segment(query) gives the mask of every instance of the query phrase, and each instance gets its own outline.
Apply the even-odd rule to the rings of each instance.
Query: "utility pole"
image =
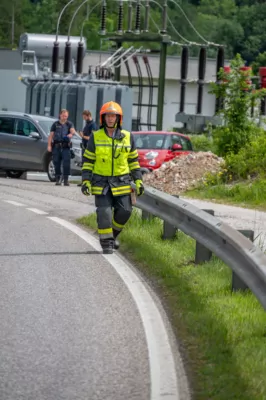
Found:
[[[13,49],[14,41],[14,36],[15,20],[15,11],[14,4],[12,4],[12,16],[11,31],[11,39],[12,47]]]
[[[168,43],[163,41],[162,43],[161,41],[160,62],[159,72],[158,91],[158,105],[157,114],[156,129],[160,131],[161,130],[162,130],[163,123],[164,103],[165,81],[166,67],[167,51],[167,47]]]

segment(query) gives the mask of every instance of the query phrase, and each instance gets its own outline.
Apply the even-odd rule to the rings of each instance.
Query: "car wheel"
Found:
[[[23,175],[24,171],[18,171],[8,170],[10,171],[6,171],[6,173],[7,177],[15,179],[18,179]]]
[[[55,180],[55,170],[53,162],[52,157],[50,157],[48,162],[47,173],[48,177],[51,182],[55,182],[56,178]]]

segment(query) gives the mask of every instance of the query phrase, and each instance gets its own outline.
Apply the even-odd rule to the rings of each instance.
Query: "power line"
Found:
[[[207,40],[199,33],[190,20],[180,5],[174,0],[168,0],[170,1],[179,7],[180,10],[191,27],[194,31],[207,45],[212,46],[219,47],[223,46],[221,44],[217,44],[213,42],[211,42]]]
[[[203,46],[201,45],[203,44],[198,44],[200,43],[190,41],[181,35],[174,26],[169,16],[167,14],[167,19],[169,22],[172,28],[177,35],[185,42],[189,45]],[[154,3],[162,10],[163,10],[163,8],[161,4],[160,4],[155,0],[149,0]],[[185,43],[172,42],[172,44],[177,44],[183,46],[184,44]]]

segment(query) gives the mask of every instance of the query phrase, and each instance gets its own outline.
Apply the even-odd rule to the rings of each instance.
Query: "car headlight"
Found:
[[[150,160],[155,159],[158,155],[160,153],[152,151],[151,151],[147,153],[146,153],[144,158],[148,160]]]

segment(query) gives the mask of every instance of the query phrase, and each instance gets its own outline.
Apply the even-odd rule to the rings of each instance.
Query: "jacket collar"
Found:
[[[124,132],[123,134],[120,128],[116,128],[116,131],[115,129],[113,139],[118,140],[122,140],[125,136]],[[107,136],[110,137],[107,132],[106,128],[104,128],[104,130]]]

